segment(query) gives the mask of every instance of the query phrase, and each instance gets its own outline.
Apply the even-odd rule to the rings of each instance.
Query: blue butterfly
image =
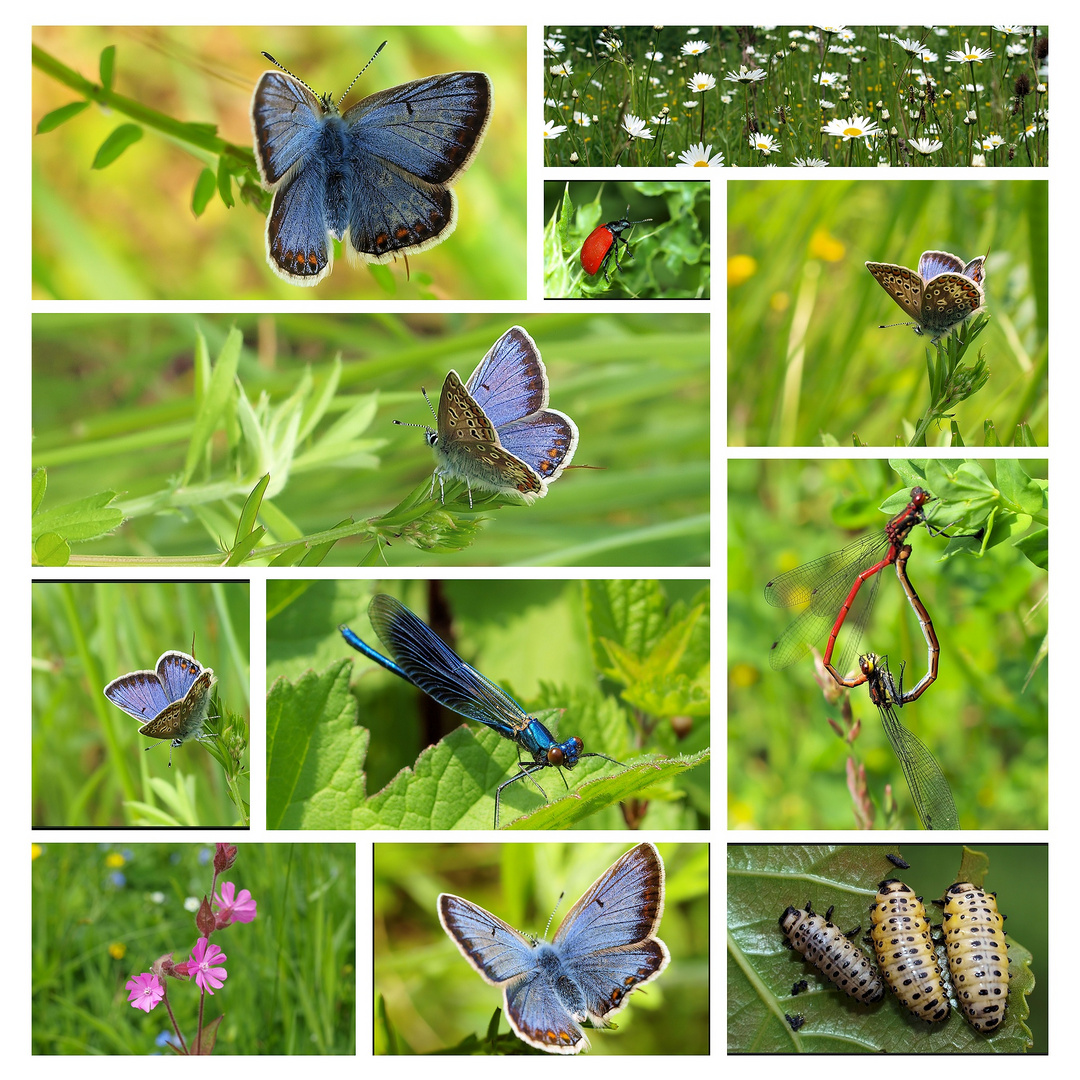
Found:
[[[521,706],[498,686],[460,658],[442,639],[405,606],[387,594],[375,594],[371,600],[368,612],[369,620],[393,659],[389,659],[367,644],[346,626],[338,627],[346,642],[359,652],[420,689],[445,707],[494,729],[501,735],[517,744],[519,772],[499,785],[495,795],[494,828],[498,829],[500,796],[503,789],[513,782],[528,778],[546,799],[546,794],[531,775],[548,767],[572,769],[582,757],[596,756],[624,767],[621,762],[600,753],[583,753],[583,741],[576,735],[560,743],[538,719],[529,716]],[[520,759],[523,752],[532,758],[531,762]]]
[[[263,186],[275,194],[266,227],[266,253],[271,270],[294,285],[314,286],[331,271],[333,258],[331,239],[344,240],[346,253],[362,262],[387,263],[401,253],[421,252],[444,241],[456,228],[458,202],[451,188],[479,150],[490,117],[493,86],[483,72],[455,72],[428,77],[375,93],[340,114],[339,107],[349,91],[335,104],[328,95],[316,96],[308,85],[284,69],[262,73],[250,104],[255,154]]]
[[[501,335],[463,385],[457,372],[452,370],[445,377],[437,414],[424,394],[436,418],[437,431],[423,425],[393,423],[423,427],[437,462],[431,485],[432,496],[437,478],[440,488],[440,501],[444,503],[444,478],[466,480],[469,503],[473,507],[472,488],[520,497],[528,504],[546,495],[548,488],[572,462],[578,443],[578,428],[567,414],[548,408],[549,386],[546,369],[534,340],[522,326],[513,326]]]
[[[144,722],[138,733],[151,738],[170,741],[169,767],[171,767],[171,751],[192,738],[199,740],[216,736],[211,732],[204,732],[210,701],[210,690],[216,680],[212,669],[202,667],[193,657],[178,651],[168,651],[158,659],[155,671],[141,670],[118,677],[104,688],[103,693],[111,702],[134,718]]]
[[[507,1019],[517,1036],[533,1047],[552,1053],[575,1054],[590,1047],[581,1025],[588,1019],[597,1027],[608,1027],[608,1018],[623,1009],[631,991],[659,976],[671,958],[665,943],[655,936],[664,910],[664,864],[653,843],[638,844],[604,872],[571,909],[550,942],[525,936],[488,911],[460,897],[444,893],[438,897],[438,913],[444,929],[477,972],[491,985],[502,987]]]

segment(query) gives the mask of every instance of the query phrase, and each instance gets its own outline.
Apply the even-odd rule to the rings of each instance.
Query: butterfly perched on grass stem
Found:
[[[941,251],[925,251],[920,258],[918,272],[893,264],[866,262],[865,266],[882,287],[914,322],[887,325],[911,325],[917,335],[929,335],[934,344],[985,306],[985,296],[982,285],[985,279],[985,256],[980,256],[966,264],[957,256]]]

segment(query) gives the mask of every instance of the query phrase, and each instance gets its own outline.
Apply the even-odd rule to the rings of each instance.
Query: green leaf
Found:
[[[123,520],[123,512],[118,508],[110,505],[118,493],[111,491],[102,491],[73,502],[61,505],[35,515],[32,519],[32,538],[36,539],[48,532],[59,533],[70,542],[86,541],[102,536],[119,526]]]
[[[262,476],[249,495],[239,518],[234,539],[234,545],[249,534],[254,528],[270,477],[268,473]]]
[[[208,447],[219,422],[235,391],[234,383],[243,341],[242,333],[237,327],[231,328],[212,371],[209,384],[199,403],[187,452],[181,484],[187,485]]]
[[[104,48],[100,54],[99,65],[100,80],[102,88],[108,91],[112,89],[115,66],[115,60],[116,48],[113,44]]]
[[[232,179],[233,173],[228,159],[223,154],[219,159],[216,181],[217,189],[225,206],[230,209],[236,204],[232,192]]]
[[[1044,570],[1048,570],[1048,529],[1041,529],[1022,538],[1016,542],[1015,547],[1033,563]]]
[[[898,873],[884,856],[899,849],[894,845],[728,845],[727,903],[728,945],[728,1053],[1019,1053],[1031,1047],[1031,1036],[1024,1022],[1028,1014],[1026,996],[1035,985],[1030,969],[1031,953],[1009,937],[1010,996],[1006,1022],[990,1039],[978,1034],[958,1015],[934,1026],[915,1021],[888,990],[884,999],[870,1006],[855,1003],[786,945],[777,921],[788,906],[803,906],[809,899],[821,913],[835,905],[832,922],[843,929],[868,926],[868,914],[880,881]],[[785,1021],[785,1013],[804,1013],[807,1023],[795,1034]],[[791,996],[792,984],[805,978],[811,989],[796,997]]]
[[[91,168],[97,170],[105,169],[121,156],[127,148],[140,140],[143,136],[143,129],[139,125],[131,124],[123,124],[114,130],[104,141],[99,148],[92,163]]]
[[[70,547],[62,537],[55,533],[45,533],[38,537],[34,545],[35,561],[37,565],[46,566],[62,566],[67,565],[70,559]]]
[[[36,134],[43,134],[53,130],[82,112],[89,107],[90,101],[76,101],[51,111],[41,118],[36,129]]]
[[[349,828],[350,809],[363,803],[367,785],[362,771],[368,750],[369,733],[356,725],[356,702],[348,690],[353,662],[345,657],[322,673],[308,672],[294,684],[279,678],[267,696],[267,764],[266,809],[268,829],[327,828]]]
[[[200,217],[205,210],[216,189],[216,179],[212,170],[206,168],[201,171],[194,188],[191,205],[193,213],[196,218]]]

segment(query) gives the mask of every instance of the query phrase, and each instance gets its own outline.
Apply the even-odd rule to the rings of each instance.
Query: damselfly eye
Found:
[[[559,767],[565,764],[565,755],[563,751],[560,747],[553,747],[547,751],[547,760],[549,765]]]

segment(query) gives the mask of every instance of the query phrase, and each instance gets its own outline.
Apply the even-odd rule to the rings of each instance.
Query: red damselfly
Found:
[[[765,588],[765,598],[773,606],[788,607],[804,604],[809,605],[783,632],[770,648],[770,664],[776,670],[782,670],[806,656],[812,644],[829,634],[823,658],[826,669],[843,686],[857,686],[867,681],[865,674],[846,679],[835,670],[850,668],[876,595],[881,572],[887,565],[899,563],[907,536],[917,525],[924,524],[933,535],[943,533],[927,521],[924,506],[935,498],[921,487],[913,487],[908,505],[888,522],[883,530],[866,535],[839,550],[802,565],[770,581]],[[926,631],[925,610],[907,579],[906,570],[898,567],[898,576]],[[846,620],[849,627],[837,666],[833,666],[833,653],[838,636]],[[933,676],[918,687],[915,696],[923,692],[936,675],[936,661]],[[858,598],[861,607],[849,621],[848,616]],[[871,581],[870,590],[859,592],[867,581]]]
[[[949,784],[935,758],[920,740],[902,724],[894,709],[914,699],[929,685],[931,672],[936,676],[936,652],[927,674],[910,694],[905,694],[902,689],[902,667],[900,681],[895,680],[888,667],[887,658],[870,653],[859,657],[859,666],[868,687],[871,702],[877,707],[887,737],[900,764],[917,813],[924,828],[928,830],[954,830],[959,828],[958,816]],[[928,644],[932,637],[936,647],[932,626],[927,618],[923,632],[929,626]]]

